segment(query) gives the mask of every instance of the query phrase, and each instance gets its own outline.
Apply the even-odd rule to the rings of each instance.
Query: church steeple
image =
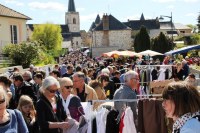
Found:
[[[69,0],[68,8],[68,12],[76,12],[74,1],[75,0]]]
[[[143,13],[142,14],[140,20],[145,20]]]
[[[80,21],[79,12],[76,12],[74,0],[69,0],[68,7],[68,12],[66,12],[65,17],[65,24],[68,25],[70,33],[71,32],[80,32]]]

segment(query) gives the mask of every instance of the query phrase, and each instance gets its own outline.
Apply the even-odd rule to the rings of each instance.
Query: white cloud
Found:
[[[65,5],[57,2],[45,2],[47,3],[43,2],[45,3],[41,2],[32,2],[27,5],[30,7],[36,9],[52,10],[62,11],[66,11],[67,9],[67,7],[63,6]]]
[[[167,3],[177,1],[175,0],[153,0],[154,2],[163,3]]]
[[[176,7],[174,5],[170,5],[165,8],[169,9],[174,9]]]
[[[129,20],[139,20],[141,15],[142,14],[138,15],[140,14],[138,14],[131,16],[127,16],[121,19],[124,23],[125,22]]]
[[[188,13],[184,16],[191,17],[196,17],[197,19],[198,15],[197,13]]]
[[[80,18],[81,22],[90,22],[91,23],[95,21],[97,14],[101,15],[100,16],[101,19],[103,15],[103,13],[91,13],[93,14],[84,15],[80,15]]]
[[[14,0],[5,0],[5,3],[12,4],[13,4],[17,6],[24,6],[24,3]]]
[[[79,12],[85,11],[85,8],[77,8],[75,9]]]
[[[198,0],[184,0],[184,2],[188,2],[189,3],[193,2],[194,3],[200,1]]]
[[[136,14],[132,16],[127,16],[121,19],[119,19],[123,22],[125,22],[129,20],[140,20],[141,14]],[[156,19],[154,17],[150,16],[145,16],[145,15],[144,13],[144,17],[147,21],[147,19]]]

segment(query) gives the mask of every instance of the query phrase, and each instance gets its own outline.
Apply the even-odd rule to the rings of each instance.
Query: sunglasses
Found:
[[[63,86],[67,89],[73,88],[73,86]]]
[[[58,90],[59,89],[55,90],[47,89],[50,93],[56,93]]]
[[[1,100],[0,99],[0,104],[4,103],[5,102],[5,98]]]

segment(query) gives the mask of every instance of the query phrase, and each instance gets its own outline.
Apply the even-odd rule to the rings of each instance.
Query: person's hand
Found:
[[[63,129],[68,129],[70,125],[69,124],[68,122],[61,122],[60,124],[60,128]]]

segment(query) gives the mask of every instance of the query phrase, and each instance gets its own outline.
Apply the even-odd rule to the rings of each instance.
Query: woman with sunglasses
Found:
[[[27,133],[29,132],[25,122],[22,115],[20,111],[16,110],[14,110],[6,109],[6,105],[7,107],[9,100],[8,102],[8,97],[4,89],[0,86],[0,132],[3,133]]]
[[[57,94],[58,88],[60,87],[59,83],[54,77],[50,76],[46,78],[45,78],[42,84],[41,92],[42,92],[41,96],[38,101],[36,105],[37,117],[38,123],[40,130],[41,133],[62,133],[62,130],[67,129],[69,126],[68,122],[66,122],[66,119],[67,117],[62,104],[62,100]]]
[[[62,98],[62,103],[66,112],[67,116],[72,118],[76,120],[77,121],[79,121],[80,115],[81,117],[84,113],[83,108],[81,104],[81,101],[79,97],[72,94],[71,95],[71,91],[73,88],[73,83],[71,79],[66,77],[59,79],[60,85],[60,89],[59,89],[61,100]]]

